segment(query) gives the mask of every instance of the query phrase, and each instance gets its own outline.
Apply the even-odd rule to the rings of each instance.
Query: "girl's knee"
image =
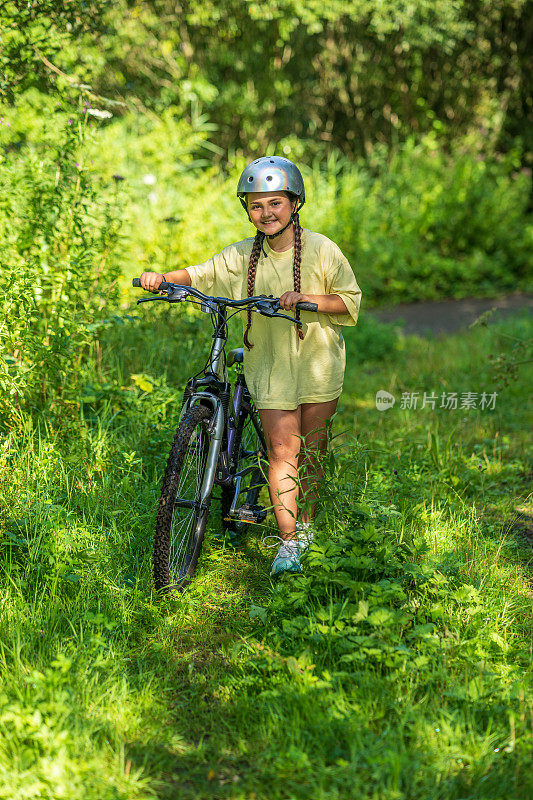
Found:
[[[286,462],[295,462],[297,461],[300,448],[294,446],[291,442],[290,444],[280,441],[271,440],[269,443],[269,461],[277,463]]]

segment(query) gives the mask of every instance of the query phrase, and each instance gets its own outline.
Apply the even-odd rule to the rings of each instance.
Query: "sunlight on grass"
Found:
[[[304,573],[272,583],[268,576],[272,554],[260,545],[262,526],[253,527],[237,548],[219,542],[219,501],[214,501],[199,573],[185,595],[156,597],[151,590],[151,551],[156,499],[173,423],[167,416],[170,389],[162,379],[150,393],[117,394],[118,413],[103,402],[77,418],[26,430],[2,452],[2,590],[0,660],[3,676],[0,722],[4,734],[1,757],[7,768],[1,777],[11,796],[161,798],[179,797],[292,798],[464,798],[528,797],[531,641],[530,551],[515,525],[516,515],[531,513],[527,482],[527,442],[522,380],[501,391],[495,411],[376,410],[374,396],[379,387],[466,390],[469,385],[490,386],[490,373],[482,358],[496,332],[489,329],[422,345],[414,338],[388,360],[350,366],[336,421],[335,455],[328,467],[316,539],[304,561]],[[131,372],[141,373],[132,350]]]

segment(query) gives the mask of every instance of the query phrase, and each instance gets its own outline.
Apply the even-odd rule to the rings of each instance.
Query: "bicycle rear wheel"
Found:
[[[241,483],[238,504],[243,508],[254,509],[257,505],[261,489],[267,482],[264,472],[267,450],[259,419],[256,410],[252,407],[243,409],[239,422],[236,434],[235,450],[236,454],[234,461],[236,473],[248,468],[257,465],[244,476]],[[229,519],[228,517],[236,489],[223,487],[221,497],[222,529],[234,537],[244,535],[249,527],[245,519]]]
[[[196,570],[206,528],[211,497],[201,504],[201,490],[206,470],[210,439],[207,428],[213,412],[203,406],[193,406],[184,414],[173,442],[164,475],[159,503],[154,542],[153,565],[155,589],[169,591],[174,590],[183,591],[189,583]]]

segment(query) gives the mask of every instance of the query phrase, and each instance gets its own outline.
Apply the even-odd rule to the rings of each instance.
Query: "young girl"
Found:
[[[244,369],[247,385],[260,416],[267,443],[269,463],[268,480],[270,497],[280,534],[280,547],[272,565],[271,576],[286,571],[300,571],[300,554],[311,541],[318,472],[315,456],[327,447],[325,425],[335,411],[342,388],[345,364],[345,351],[341,325],[356,325],[360,305],[361,291],[349,264],[337,245],[324,236],[301,227],[298,213],[305,201],[304,183],[299,169],[288,159],[273,156],[257,159],[246,167],[239,180],[237,194],[250,220],[257,230],[255,236],[230,245],[202,264],[161,274],[144,272],[140,281],[144,289],[157,291],[162,281],[193,286],[208,295],[239,299],[262,294],[279,296],[282,308],[290,312],[299,301],[316,302],[319,312],[301,312],[303,331],[292,325],[257,315],[248,310],[244,334]],[[304,512],[297,523],[298,468],[302,467],[301,490],[311,502],[309,515]],[[304,464],[301,454],[302,438],[305,445],[306,459]]]

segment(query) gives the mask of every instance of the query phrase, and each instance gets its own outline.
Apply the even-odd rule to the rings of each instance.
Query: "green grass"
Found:
[[[361,363],[357,328],[347,334],[348,362],[344,391],[335,423],[334,455],[329,462],[317,537],[302,575],[272,584],[267,574],[272,554],[251,534],[238,550],[208,544],[199,576],[185,597],[157,599],[151,589],[151,543],[156,498],[185,377],[201,359],[210,335],[206,317],[187,318],[175,309],[111,328],[99,343],[87,371],[82,405],[74,394],[51,408],[47,418],[3,441],[0,453],[2,536],[0,556],[1,575],[0,798],[125,798],[367,799],[406,800],[526,798],[531,797],[531,549],[513,525],[517,508],[530,513],[527,389],[532,377],[522,365],[516,380],[498,389],[487,356],[508,346],[500,333],[526,337],[529,325],[523,318],[437,340],[401,339]],[[499,391],[495,410],[400,409],[401,392]],[[380,388],[396,395],[396,406],[385,412],[376,411],[374,397]],[[219,528],[215,502],[210,530]],[[146,375],[145,390],[130,375]]]

